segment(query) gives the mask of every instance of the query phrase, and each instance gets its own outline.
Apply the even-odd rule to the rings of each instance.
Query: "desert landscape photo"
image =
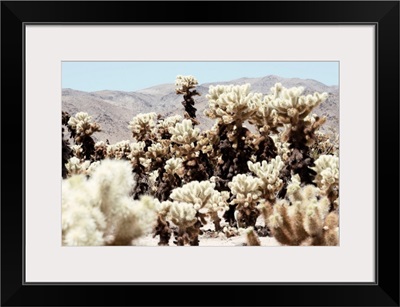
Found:
[[[340,245],[339,234],[339,71],[338,62],[63,62],[61,103],[62,111],[60,115],[62,144],[61,170],[62,190],[62,231],[61,238],[63,246],[227,246],[336,246]]]

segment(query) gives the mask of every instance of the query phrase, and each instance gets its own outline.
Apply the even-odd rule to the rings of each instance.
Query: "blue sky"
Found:
[[[174,83],[177,75],[192,75],[196,77],[200,84],[209,82],[228,81],[243,77],[262,77],[268,75],[276,75],[287,78],[296,78],[313,79],[318,81],[327,85],[339,85],[339,62],[62,62],[62,87],[85,91],[113,90],[128,91],[134,91],[165,83]]]

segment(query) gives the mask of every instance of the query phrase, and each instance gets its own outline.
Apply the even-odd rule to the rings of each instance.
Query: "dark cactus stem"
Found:
[[[299,122],[296,131],[291,130],[289,134],[288,142],[290,143],[291,154],[285,166],[281,172],[281,178],[284,184],[281,190],[278,195],[278,197],[282,198],[286,196],[287,185],[291,178],[292,174],[296,175],[297,174],[300,176],[301,182],[307,185],[310,184],[315,186],[314,180],[315,178],[316,172],[309,168],[314,166],[314,160],[310,154],[310,148],[306,145],[307,141],[306,135],[304,132],[306,129],[304,122]]]
[[[68,159],[72,156],[72,152],[69,146],[69,142],[68,141],[64,139],[64,128],[62,128],[62,178],[64,178],[64,180],[67,176],[67,170],[65,165],[68,161]]]
[[[80,141],[82,145],[82,155],[84,156],[85,160],[89,160],[92,162],[94,161],[95,151],[95,143],[92,137],[85,135]]]
[[[215,182],[217,191],[230,191],[228,184],[233,178],[235,175],[242,174],[249,172],[247,161],[249,161],[253,151],[246,143],[246,138],[249,134],[249,130],[243,127],[238,127],[237,145],[235,149],[232,143],[228,138],[227,134],[229,131],[228,126],[220,126],[220,140],[219,144],[214,145],[214,152],[219,150],[221,157],[220,162],[218,163],[214,174],[216,178]],[[223,217],[230,226],[237,226],[237,222],[235,218],[235,211],[236,205],[231,205],[227,211],[225,212]]]
[[[186,241],[188,241],[188,235],[183,231],[178,228],[179,229],[175,229],[174,232],[175,241],[172,242],[178,246],[184,246]]]
[[[169,245],[169,241],[171,237],[172,232],[169,222],[164,220],[164,219],[159,216],[157,220],[157,224],[154,229],[155,231],[153,237],[153,238],[159,235],[160,239],[158,245],[161,246],[167,246]]]
[[[184,178],[186,182],[195,181],[203,181],[209,179],[205,165],[204,165],[198,161],[200,159],[196,158],[191,160],[183,162],[185,169],[185,171]]]
[[[157,185],[158,189],[155,193],[155,197],[160,201],[166,201],[169,197],[173,189],[178,188],[176,187],[181,187],[182,183],[182,182],[181,178],[177,175],[175,174],[172,176],[165,172],[164,168],[159,169],[159,175],[157,179]]]
[[[69,145],[69,141],[64,139],[64,127],[62,127],[62,178],[66,179],[67,175],[67,170],[65,165],[68,161],[68,160],[72,155],[72,151]],[[62,111],[62,125],[68,127],[68,122],[70,118],[70,115],[66,112]]]
[[[74,139],[75,139],[76,135],[76,131],[69,126],[68,123],[69,120],[71,116],[70,115],[68,112],[62,111],[62,124],[65,125],[70,133],[70,137]]]
[[[196,113],[197,109],[194,107],[195,103],[193,96],[200,96],[200,92],[199,94],[196,90],[191,91],[189,90],[187,90],[187,92],[183,95],[184,101],[182,101],[182,105],[184,106],[185,110],[190,118],[193,119],[197,118],[196,117]],[[197,125],[198,123],[196,119]]]
[[[202,165],[204,165],[206,173],[207,173],[207,179],[210,178],[214,175],[214,167],[211,162],[207,154],[204,154],[204,153],[200,151],[199,156],[199,160]]]
[[[214,146],[214,151],[220,151],[221,157],[220,161],[217,165],[214,175],[218,177],[216,181],[216,189],[219,191],[229,191],[230,189],[227,185],[235,175],[246,173],[249,171],[247,164],[247,162],[251,157],[253,150],[246,144],[245,139],[249,131],[245,128],[240,128],[238,131],[237,142],[237,146],[235,149],[229,140],[227,135],[228,131],[227,126],[220,126],[220,142]]]
[[[235,217],[235,210],[237,206],[238,205],[230,205],[228,210],[224,213],[223,217],[228,224],[233,227],[238,225],[237,224]]]
[[[195,224],[191,227],[187,231],[189,235],[189,242],[190,246],[199,246],[199,235],[203,234],[203,233],[200,228],[204,225],[199,221],[201,220],[197,220]]]
[[[144,167],[139,164],[133,168],[133,173],[136,174],[136,181],[137,183],[135,188],[133,192],[133,197],[136,201],[137,200],[139,199],[141,195],[147,194],[148,190],[149,192],[148,178],[144,169]]]
[[[106,150],[102,148],[97,148],[99,149],[95,149],[94,155],[92,157],[94,161],[100,161],[104,159],[105,159],[106,155]]]
[[[255,209],[245,209],[238,212],[237,217],[238,221],[237,222],[239,227],[246,228],[252,226],[250,227],[255,227],[256,222],[258,217],[260,213],[258,209],[254,208]]]
[[[255,145],[257,148],[255,152],[255,154],[257,158],[257,162],[261,162],[265,160],[269,162],[277,156],[277,149],[273,140],[268,136],[261,136],[257,141]]]

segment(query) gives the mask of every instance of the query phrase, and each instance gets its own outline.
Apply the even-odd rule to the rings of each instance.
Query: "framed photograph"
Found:
[[[304,1],[210,2],[206,1],[32,2],[2,1],[1,6],[1,125],[2,129],[1,244],[1,302],[2,306],[109,306],[138,305],[234,306],[399,306],[399,16],[399,1],[362,1],[348,2]]]

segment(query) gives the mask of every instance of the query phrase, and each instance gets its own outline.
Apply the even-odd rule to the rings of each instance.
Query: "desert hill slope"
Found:
[[[132,140],[131,134],[128,125],[132,118],[139,113],[155,112],[164,116],[168,116],[178,114],[183,115],[182,96],[175,94],[175,85],[173,83],[159,85],[133,92],[107,90],[92,92],[86,92],[66,88],[62,90],[62,110],[74,115],[78,112],[88,112],[101,127],[102,131],[94,134],[95,140],[104,140],[108,139],[111,144],[123,140]],[[284,78],[272,75],[259,78],[242,78],[234,80],[200,84],[197,89],[201,96],[195,96],[198,120],[201,122],[200,129],[209,129],[215,121],[208,118],[202,112],[209,106],[206,97],[210,85],[225,84],[241,84],[250,83],[252,91],[267,94],[275,83],[280,82],[284,87],[304,86],[305,94],[317,92],[325,92],[329,93],[329,98],[314,111],[318,114],[327,116],[327,122],[324,129],[331,127],[338,130],[339,122],[339,88],[335,86],[327,86],[315,80],[292,78]]]

